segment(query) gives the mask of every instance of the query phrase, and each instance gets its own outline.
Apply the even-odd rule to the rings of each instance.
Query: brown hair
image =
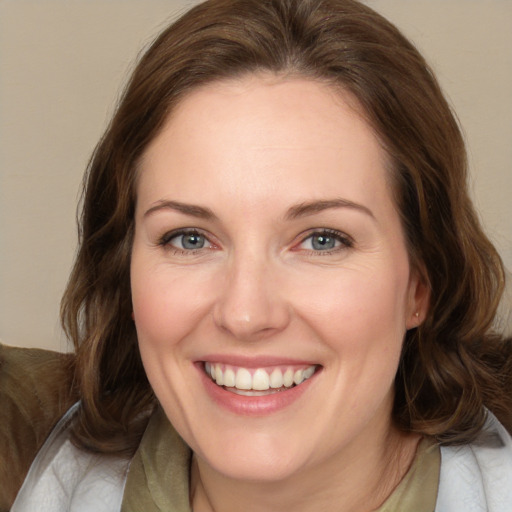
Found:
[[[407,333],[396,385],[394,419],[401,428],[437,437],[442,443],[468,442],[479,432],[485,419],[485,406],[495,412],[510,429],[512,425],[510,395],[512,372],[511,343],[490,332],[504,282],[501,259],[482,231],[466,190],[466,155],[459,127],[429,67],[415,48],[384,18],[355,0],[211,0],[194,7],[159,36],[138,63],[115,114],[91,160],[85,182],[79,250],[62,306],[63,325],[77,347],[77,379],[82,401],[73,433],[80,446],[101,451],[129,453],[136,447],[145,423],[145,415],[155,402],[139,356],[131,306],[129,270],[134,221],[136,164],[178,101],[191,90],[212,81],[262,71],[285,75],[297,75],[327,82],[355,96],[389,156],[396,197],[408,243],[412,264],[422,270],[431,290],[431,306],[423,325]]]

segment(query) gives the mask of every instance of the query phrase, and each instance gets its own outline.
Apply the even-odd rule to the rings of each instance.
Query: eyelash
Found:
[[[292,250],[296,250],[310,238],[324,236],[330,238],[334,238],[340,245],[331,249],[321,250],[304,249],[310,254],[316,256],[325,256],[354,247],[354,242],[352,238],[344,233],[333,229],[318,229],[310,232],[301,238],[298,244],[294,245]],[[190,229],[180,229],[175,231],[167,232],[159,238],[157,245],[178,255],[193,255],[205,249],[205,247],[194,249],[181,249],[170,244],[170,240],[187,235],[195,235],[204,238],[209,245],[214,245],[204,233],[196,229],[192,228]],[[211,247],[206,248],[211,250]]]
[[[196,249],[183,249],[174,246],[170,244],[170,241],[181,236],[190,235],[194,235],[198,236],[203,237],[208,244],[213,245],[210,241],[207,236],[200,231],[196,229],[190,228],[192,229],[181,229],[165,233],[162,237],[158,240],[157,245],[162,247],[166,250],[170,251],[174,254],[181,255],[193,255],[205,249],[204,247]]]
[[[318,230],[310,231],[306,236],[302,237],[299,243],[294,247],[299,247],[309,239],[313,239],[315,237],[319,237],[323,236],[335,239],[335,241],[340,242],[340,245],[331,249],[321,250],[316,250],[306,249],[308,253],[317,256],[326,256],[354,247],[354,240],[349,236],[342,232],[331,229],[320,229]]]

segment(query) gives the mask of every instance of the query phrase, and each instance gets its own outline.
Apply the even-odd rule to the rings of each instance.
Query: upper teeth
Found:
[[[263,368],[249,369],[241,367],[235,367],[219,363],[213,363],[205,362],[205,372],[220,386],[233,387],[242,390],[267,390],[270,388],[275,389],[283,387],[291,387],[300,384],[314,374],[316,369],[315,364],[304,368],[282,367],[274,367],[270,369]]]

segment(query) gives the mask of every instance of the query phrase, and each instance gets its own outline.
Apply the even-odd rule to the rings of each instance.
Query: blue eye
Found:
[[[321,234],[311,236],[311,244],[313,249],[318,250],[330,250],[335,248],[337,240],[333,236]]]
[[[181,244],[181,248],[190,250],[203,248],[205,244],[205,236],[195,233],[190,233],[184,234],[178,237],[174,237],[179,240]]]
[[[190,251],[202,249],[209,246],[209,242],[204,235],[196,231],[180,231],[178,232],[174,232],[164,235],[160,241],[160,245],[167,246],[184,251]]]
[[[326,251],[324,252],[335,251],[344,248],[351,247],[353,244],[349,237],[337,231],[325,230],[315,232],[304,238],[300,245],[301,248],[312,251],[319,252]]]

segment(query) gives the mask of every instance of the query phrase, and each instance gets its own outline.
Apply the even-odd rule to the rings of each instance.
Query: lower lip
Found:
[[[311,377],[300,384],[286,390],[260,396],[249,396],[239,395],[227,390],[213,382],[212,379],[205,374],[203,363],[197,363],[197,367],[206,390],[211,399],[220,406],[238,415],[253,416],[262,416],[274,413],[283,409],[289,406],[298,400],[307,390],[310,387],[318,373],[318,371]]]

